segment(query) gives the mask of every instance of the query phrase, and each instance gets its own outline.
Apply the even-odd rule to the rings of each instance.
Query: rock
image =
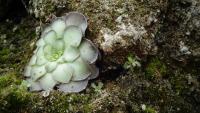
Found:
[[[25,2],[21,2],[24,0],[0,0],[0,21],[2,21],[8,19],[15,20],[13,21],[19,22],[23,16],[24,17],[27,14],[26,9]]]
[[[95,1],[87,0],[81,1],[77,1],[69,0],[64,2],[64,1],[45,0],[43,1],[39,0],[35,1],[36,0],[30,0],[30,7],[29,11],[33,13],[37,18],[41,18],[44,23],[50,19],[54,15],[59,16],[60,11],[66,13],[70,11],[77,11],[85,14],[88,19],[89,27],[88,31],[86,33],[86,38],[92,39],[99,47],[105,54],[109,54],[109,56],[118,57],[118,63],[122,63],[124,61],[124,57],[128,54],[119,54],[121,50],[121,52],[129,48],[132,50],[127,50],[133,52],[140,56],[150,54],[154,54],[158,51],[155,42],[155,35],[160,26],[160,19],[159,15],[167,9],[167,0],[157,1],[159,0],[147,1],[129,1],[125,2],[120,0],[116,1],[116,0],[105,1],[99,0]],[[55,10],[59,8],[60,10]]]
[[[0,0],[0,20],[2,20],[5,16],[7,12],[9,4],[10,5],[12,1],[13,0]]]

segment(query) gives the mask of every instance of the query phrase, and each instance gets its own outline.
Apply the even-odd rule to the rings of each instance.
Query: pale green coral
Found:
[[[97,78],[99,71],[95,65],[95,61],[97,60],[99,54],[98,50],[92,42],[86,39],[81,40],[85,33],[87,26],[87,21],[84,15],[76,12],[70,12],[66,16],[60,17],[55,19],[50,26],[45,29],[37,43],[37,47],[30,61],[25,70],[25,76],[28,77],[27,80],[29,82],[31,91],[48,90],[52,90],[56,85],[59,90],[66,92],[79,92],[86,88],[89,79]]]

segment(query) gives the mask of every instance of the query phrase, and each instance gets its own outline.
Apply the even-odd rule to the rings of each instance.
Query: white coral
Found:
[[[55,19],[50,26],[45,29],[37,43],[36,42],[37,47],[29,63],[26,67],[24,75],[27,77],[27,81],[31,84],[30,89],[32,91],[47,90],[45,91],[52,90],[57,85],[58,90],[66,92],[79,92],[86,88],[89,79],[92,79],[97,77],[99,73],[99,69],[95,65],[99,53],[98,50],[90,40],[86,39],[81,40],[85,33],[87,26],[87,21],[84,15],[76,12],[71,12],[73,13],[69,13],[65,16]]]

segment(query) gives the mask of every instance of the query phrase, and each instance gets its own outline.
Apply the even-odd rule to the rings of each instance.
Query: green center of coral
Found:
[[[46,59],[50,61],[56,61],[57,60],[63,55],[64,51],[64,42],[60,40],[57,40],[56,39],[55,44],[51,45],[53,44],[47,44],[44,48],[44,54]]]
[[[51,51],[53,51],[52,54],[51,53],[48,57],[47,55],[47,59],[50,61],[55,61],[61,57],[63,53],[63,50],[57,50],[59,51],[53,50]]]

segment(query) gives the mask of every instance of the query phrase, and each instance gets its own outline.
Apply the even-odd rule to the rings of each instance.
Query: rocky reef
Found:
[[[7,7],[1,7],[0,12],[6,11],[10,13],[0,13],[1,20],[0,35],[0,113],[81,113],[189,113],[198,113],[200,110],[200,31],[200,1],[198,0],[121,0],[63,0],[59,1],[51,0],[22,0],[17,1],[19,11],[14,10],[15,1],[10,2],[9,1],[0,0],[0,6],[7,2]],[[29,92],[24,81],[23,73],[25,66],[31,58],[33,52],[36,47],[36,43],[46,25],[55,17],[62,16],[71,11],[77,11],[82,13],[88,18],[88,28],[86,31],[85,37],[90,39],[100,50],[103,59],[97,63],[100,69],[99,77],[89,82],[88,87],[83,91],[79,93],[65,93],[57,91],[47,92]]]

